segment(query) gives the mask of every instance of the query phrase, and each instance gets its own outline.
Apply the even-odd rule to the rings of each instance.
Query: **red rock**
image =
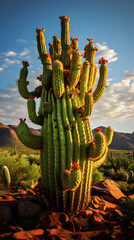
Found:
[[[117,183],[116,184],[113,180],[109,179],[105,179],[105,180],[98,183],[94,186],[92,186],[92,192],[98,192],[102,194],[103,194],[103,198],[111,202],[116,202],[122,197],[126,197],[121,191]]]
[[[92,215],[93,211],[91,210],[81,210],[78,214],[77,216],[80,216],[85,217],[91,215]]]
[[[44,229],[49,229],[56,228],[56,227],[61,225],[61,223],[59,219],[60,215],[60,213],[58,212],[47,211],[47,212],[42,213],[38,221],[38,226],[40,226]]]
[[[123,217],[123,214],[119,209],[115,209],[113,212],[114,216],[117,217]]]
[[[14,233],[13,237],[14,239],[18,239],[21,240],[21,239],[25,240],[26,238],[26,240],[31,239],[29,240],[36,239],[33,237],[38,236],[40,236],[44,234],[44,230],[42,229],[34,229],[36,230],[26,231],[22,231],[15,233]]]
[[[96,225],[101,225],[105,223],[105,221],[101,214],[97,213],[94,213],[91,218],[93,223]]]
[[[77,228],[80,230],[84,230],[82,229],[87,230],[89,230],[90,226],[88,217],[78,217],[80,218],[76,218],[75,217],[74,222],[77,230]]]

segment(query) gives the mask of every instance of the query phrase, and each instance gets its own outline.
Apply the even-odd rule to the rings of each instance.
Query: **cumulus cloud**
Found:
[[[3,67],[0,67],[0,72],[2,72],[4,70]]]
[[[95,122],[99,117],[99,121],[113,121],[117,123],[128,120],[129,119],[132,121],[134,118],[134,110],[133,112],[134,106],[133,96],[134,90],[134,81],[129,79],[124,79],[119,82],[115,83],[109,82],[109,86],[106,89],[102,99],[97,103],[94,106],[94,108],[92,116],[92,121]],[[128,71],[127,73],[129,77],[131,75]]]
[[[31,52],[30,51],[28,48],[24,48],[24,50],[20,53],[20,57],[22,57],[27,55]]]
[[[8,57],[12,57],[13,55],[13,57],[17,55],[18,54],[13,51],[8,51],[5,55]]]
[[[107,43],[101,43],[103,44],[98,43],[94,44],[96,45],[98,49],[98,54],[97,52],[96,57],[97,63],[99,59],[103,57],[109,61],[109,62],[113,62],[118,60],[117,54],[114,50],[114,49],[107,48],[109,47],[105,44]]]
[[[123,77],[131,80],[134,80],[134,70],[131,72],[125,71]]]
[[[3,61],[2,68],[6,68],[10,66],[10,65],[19,64],[20,64],[20,61],[18,60],[10,60],[9,58],[5,58]]]

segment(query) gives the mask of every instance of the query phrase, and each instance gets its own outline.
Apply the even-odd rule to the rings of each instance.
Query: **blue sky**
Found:
[[[94,1],[87,0],[79,1],[67,1],[59,0],[55,1],[37,0],[0,0],[0,7],[1,11],[0,18],[1,37],[0,46],[0,121],[5,124],[19,124],[19,117],[26,117],[28,125],[37,128],[39,127],[31,123],[28,119],[26,101],[20,97],[18,93],[16,81],[19,77],[19,73],[22,65],[21,62],[28,59],[30,65],[28,79],[30,82],[29,90],[33,90],[39,83],[36,79],[42,72],[42,66],[38,58],[36,43],[36,27],[45,28],[46,45],[52,41],[52,35],[60,36],[60,21],[59,16],[66,15],[70,20],[70,36],[79,37],[79,49],[82,54],[84,47],[87,43],[87,38],[93,38],[95,43],[99,50],[96,55],[96,64],[99,68],[98,59],[103,56],[109,60],[108,67],[108,86],[103,97],[99,102],[95,104],[93,113],[91,119],[92,128],[102,125],[105,126],[111,125],[115,131],[126,132],[134,132],[134,126],[134,59],[133,61],[134,51],[134,4],[133,0],[123,1],[125,0],[102,1],[98,0]],[[37,109],[39,103],[37,100]]]

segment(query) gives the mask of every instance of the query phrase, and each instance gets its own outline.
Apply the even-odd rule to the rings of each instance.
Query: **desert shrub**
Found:
[[[134,199],[132,198],[124,198],[120,200],[120,205],[122,209],[125,213],[128,213],[132,215],[133,213],[134,215]]]
[[[106,172],[107,176],[111,177],[112,178],[113,178],[115,174],[115,170],[112,168],[108,169]]]
[[[124,169],[121,168],[118,170],[117,171],[113,177],[115,177],[113,178],[119,181],[124,180],[124,178],[127,173]]]
[[[33,182],[37,181],[40,176],[40,166],[36,165],[38,164],[32,163],[30,164],[28,155],[24,154],[23,153],[20,157],[20,154],[16,154],[12,156],[11,157],[10,152],[7,151],[6,153],[5,150],[3,154],[0,154],[0,177],[2,174],[2,167],[6,165],[8,168],[10,172],[11,178],[11,188],[21,188],[25,186],[26,187],[30,187]]]
[[[104,180],[103,173],[101,172],[97,169],[96,168],[93,172],[93,179],[92,184],[94,185],[99,182],[103,180]]]
[[[128,182],[122,181],[118,181],[119,189],[120,187],[121,191],[125,193],[125,194],[130,193],[134,191],[134,184],[129,184]]]
[[[133,163],[129,165],[128,170],[130,171],[134,171],[134,161]]]

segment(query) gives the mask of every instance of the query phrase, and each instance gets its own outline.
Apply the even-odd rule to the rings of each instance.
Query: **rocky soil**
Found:
[[[0,197],[0,239],[6,240],[19,239],[54,239],[69,240],[73,239],[80,240],[85,240],[89,239],[98,240],[102,239],[105,240],[134,240],[134,216],[131,214],[126,216],[121,209],[119,203],[119,199],[126,197],[120,190],[113,180],[107,179],[92,187],[92,198],[90,203],[86,210],[81,211],[75,215],[69,215],[63,212],[58,212],[54,211],[50,208],[40,184],[39,183],[33,188],[25,190],[18,190],[6,191]],[[133,195],[128,197],[134,197]]]

